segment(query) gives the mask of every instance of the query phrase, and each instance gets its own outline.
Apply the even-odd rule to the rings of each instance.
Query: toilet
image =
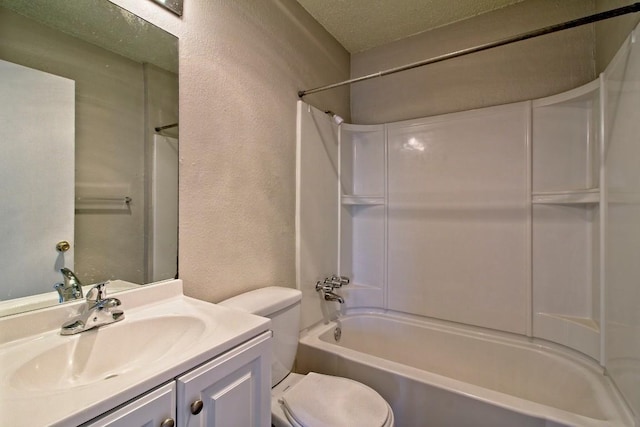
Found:
[[[393,412],[388,404],[376,391],[365,385],[351,379],[314,373],[303,375],[291,372],[297,350],[300,321],[301,292],[295,289],[280,287],[266,287],[239,295],[218,304],[271,319],[273,335],[272,386],[271,398],[272,424],[276,427],[361,427],[394,427]]]

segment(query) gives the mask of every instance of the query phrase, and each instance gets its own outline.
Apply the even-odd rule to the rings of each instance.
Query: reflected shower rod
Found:
[[[179,126],[179,123],[175,123],[171,124],[157,127],[154,128],[156,132],[159,132],[163,130]]]
[[[307,95],[359,82],[381,77],[451,59],[490,49],[560,31],[632,13],[640,12],[640,1],[636,3],[626,6],[595,14],[558,24],[553,25],[496,41],[483,44],[412,63],[344,81],[311,89],[298,91],[298,97],[302,98]]]

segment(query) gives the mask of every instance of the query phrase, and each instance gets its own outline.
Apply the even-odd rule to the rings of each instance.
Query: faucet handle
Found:
[[[327,279],[326,278],[324,282],[318,281],[317,282],[315,287],[316,291],[329,292],[333,290],[333,286],[332,288],[331,284],[327,283]]]
[[[59,301],[57,302],[61,303],[65,301],[64,288],[64,287],[63,283],[57,282],[59,283],[55,283],[53,287],[58,293],[58,297]]]
[[[86,297],[87,301],[96,302],[106,299],[107,295],[106,288],[108,281],[100,283],[93,286],[87,293]]]
[[[64,303],[62,302],[70,301],[82,298],[83,296],[82,292],[82,288],[78,287],[68,287],[59,282],[54,284],[53,288],[58,292],[59,303]]]
[[[324,283],[330,285],[334,288],[339,288],[345,285],[349,284],[350,280],[349,278],[345,276],[341,276],[333,275],[333,276],[325,278]]]

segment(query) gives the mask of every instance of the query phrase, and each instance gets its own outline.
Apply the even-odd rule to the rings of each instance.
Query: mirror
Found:
[[[84,286],[110,280],[110,292],[177,277],[178,74],[178,39],[107,0],[0,0],[0,111],[0,145],[4,153],[0,166],[3,188],[0,192],[0,234],[3,244],[0,250],[0,267],[4,273],[0,289],[0,316],[56,304],[59,298],[53,284],[64,281],[59,269],[66,267],[74,271]]]
[[[175,14],[179,16],[182,16],[183,12],[183,0],[151,0],[169,10]]]

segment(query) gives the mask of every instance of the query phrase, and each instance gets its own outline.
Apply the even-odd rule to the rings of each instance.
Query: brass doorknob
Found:
[[[175,421],[171,418],[167,418],[161,423],[160,427],[174,427],[175,425]]]
[[[61,252],[65,252],[69,250],[71,246],[68,241],[67,241],[64,240],[57,243],[56,246],[57,251]]]

